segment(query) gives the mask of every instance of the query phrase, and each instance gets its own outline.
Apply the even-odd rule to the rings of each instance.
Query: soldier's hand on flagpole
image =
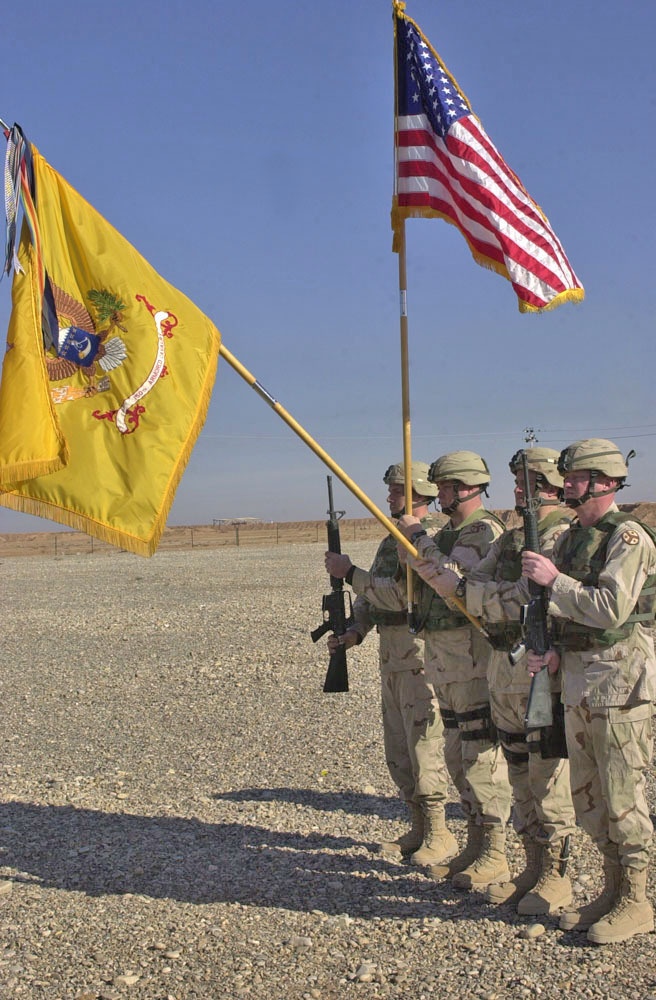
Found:
[[[346,554],[341,554],[328,551],[325,554],[325,567],[330,576],[339,579],[343,579],[347,574],[353,565],[350,557]]]
[[[422,528],[421,521],[417,518],[411,515],[404,514],[398,521],[398,527],[408,540],[411,540],[411,537],[414,533]]]
[[[538,553],[525,550],[522,554],[522,574],[541,586],[551,587],[559,573],[557,567],[546,557]]]

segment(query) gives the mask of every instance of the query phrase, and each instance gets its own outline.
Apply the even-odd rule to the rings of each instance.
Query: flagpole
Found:
[[[408,321],[407,306],[407,282],[405,220],[402,218],[397,235],[399,296],[400,308],[400,341],[402,404],[402,422],[405,498],[405,510],[407,514],[413,514],[412,463],[410,402]],[[414,579],[412,570],[408,564],[406,571],[407,609],[409,630],[415,633],[417,625],[416,606],[414,600]],[[396,127],[398,111],[397,47],[396,20],[394,16],[394,157],[395,161],[394,182],[396,187],[398,172],[396,160],[397,156]],[[404,9],[405,3],[393,2],[393,14]]]
[[[409,371],[409,345],[408,334],[405,220],[403,220],[399,232],[400,240],[398,256],[400,312],[400,339],[402,402],[403,448],[405,491],[405,512],[411,515],[413,510],[412,463]],[[414,581],[412,568],[406,565],[406,578],[408,625],[411,631],[415,632],[417,627],[416,606],[414,600]]]
[[[256,378],[221,342],[218,352],[231,366],[311,449],[332,471],[343,483],[412,556],[418,557],[417,550],[390,519],[378,508],[347,474],[264,387]],[[485,634],[483,627],[479,621],[467,611],[463,603],[455,598],[451,598],[453,602],[479,631]]]

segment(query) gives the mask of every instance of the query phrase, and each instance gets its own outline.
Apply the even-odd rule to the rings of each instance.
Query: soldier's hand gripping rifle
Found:
[[[512,664],[516,664],[529,648],[542,657],[550,647],[550,639],[547,616],[548,598],[547,588],[529,580],[529,603],[522,606],[520,616],[523,632],[523,639],[508,653]],[[546,665],[532,676],[524,723],[527,729],[553,726],[553,710],[550,677]],[[537,511],[540,502],[531,495],[527,454],[523,451],[522,462],[524,482],[524,506],[522,514],[524,526],[525,548],[529,551],[540,553]]]
[[[322,603],[323,623],[311,632],[312,641],[316,643],[326,632],[331,631],[338,637],[346,633],[352,614],[352,609],[350,593],[344,591],[344,580],[330,576],[331,593],[323,596]],[[331,655],[323,688],[326,693],[345,692],[349,690],[346,651],[345,646],[339,645]],[[327,527],[328,551],[341,555],[339,520],[344,515],[345,511],[336,511],[333,506],[332,477],[327,476],[329,502]],[[348,615],[346,611],[346,603],[348,597]]]

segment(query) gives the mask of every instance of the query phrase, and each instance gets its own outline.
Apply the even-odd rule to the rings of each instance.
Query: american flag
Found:
[[[395,145],[396,153],[395,193],[392,212],[395,251],[399,249],[402,221],[409,217],[439,217],[457,226],[465,238],[476,261],[500,273],[513,283],[521,312],[541,311],[568,301],[581,301],[585,293],[546,217],[492,143],[458,85],[416,24],[404,15],[401,4],[395,6],[397,76]]]

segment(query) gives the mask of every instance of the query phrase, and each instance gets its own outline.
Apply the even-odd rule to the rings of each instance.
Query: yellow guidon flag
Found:
[[[24,216],[18,252],[14,256],[11,236],[17,213],[7,210],[7,271],[13,266],[12,308],[0,386],[0,505],[46,517],[141,555],[152,555],[161,537],[176,489],[206,416],[214,381],[220,344],[219,330],[187,297],[163,279],[139,253],[47,163],[16,126],[7,132],[9,147],[5,175],[5,193],[13,191],[15,207],[20,193]]]

